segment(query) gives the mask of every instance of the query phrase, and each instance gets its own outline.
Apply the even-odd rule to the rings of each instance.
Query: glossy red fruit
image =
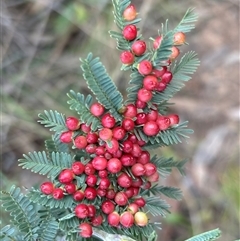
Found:
[[[153,69],[152,74],[156,76],[157,78],[161,78],[163,74],[167,71],[167,67],[165,66],[161,66],[163,67],[155,68]]]
[[[146,214],[147,213],[141,212],[140,211],[136,213],[135,212],[134,219],[135,224],[142,227],[147,225],[148,223],[148,218]]]
[[[157,171],[152,175],[147,177],[147,180],[151,182],[157,182],[158,181],[160,176],[158,172]]]
[[[165,90],[167,86],[167,84],[161,81],[159,82],[158,83],[158,84],[155,89],[156,91],[161,92]]]
[[[89,223],[83,222],[85,223],[82,223],[79,225],[80,233],[79,233],[81,237],[86,238],[87,238],[91,237],[93,233],[92,227]]]
[[[129,134],[128,135],[127,141],[128,140],[129,140],[133,143],[135,143],[133,144],[137,143],[138,140],[136,136],[137,135],[135,135],[131,133]]]
[[[119,149],[119,144],[118,140],[117,140],[114,138],[113,138],[108,142],[107,143],[106,148],[108,152],[112,154],[116,153]]]
[[[156,49],[160,47],[162,39],[162,36],[157,36],[159,37],[156,37],[153,43],[153,48]]]
[[[103,127],[108,128],[113,128],[115,125],[116,121],[114,117],[109,113],[107,113],[103,115],[101,121],[101,122],[103,126]]]
[[[140,188],[138,187],[132,187],[133,189],[133,196],[137,196],[139,193]]]
[[[150,181],[146,181],[146,183],[145,181],[141,187],[142,189],[146,190],[150,189],[152,185]]]
[[[78,218],[84,218],[88,217],[89,212],[88,207],[86,204],[82,203],[81,203],[77,205],[74,210],[75,214]]]
[[[135,105],[136,103],[136,107],[139,109],[142,109],[146,107],[147,103],[146,105],[146,102],[140,101],[142,100],[137,99]]]
[[[60,136],[60,141],[63,143],[68,143],[72,142],[72,138],[74,133],[72,132],[74,131],[65,131],[67,132],[62,132]]]
[[[147,115],[147,120],[150,121],[156,121],[156,120],[158,116],[158,111],[156,110],[150,110],[150,111]]]
[[[88,186],[93,187],[96,185],[98,179],[97,176],[93,175],[89,175],[86,177],[86,181],[85,181]]]
[[[124,113],[124,117],[128,118],[132,118],[136,117],[137,113],[137,109],[135,105],[133,104],[128,104],[126,107],[126,109]]]
[[[163,75],[161,79],[161,82],[167,84],[169,84],[171,81],[173,76],[171,72],[170,71],[166,71]]]
[[[141,164],[141,163],[137,163],[135,164],[131,167],[131,171],[133,175],[137,177],[139,176],[143,176],[145,173],[145,169],[144,165]]]
[[[117,140],[121,140],[125,137],[126,131],[122,128],[124,127],[119,126],[118,127],[114,127],[112,130],[113,137]]]
[[[154,174],[157,170],[157,168],[155,164],[151,163],[147,163],[144,165],[145,171],[145,176],[150,176]]]
[[[82,190],[78,190],[73,194],[73,198],[74,200],[79,202],[83,200],[85,196],[83,191]]]
[[[133,197],[134,195],[134,187],[130,186],[132,187],[127,188],[125,191],[126,196],[129,198]]]
[[[140,74],[144,75],[148,75],[151,74],[153,67],[151,61],[145,60],[144,60],[140,62],[138,66],[138,70]]]
[[[149,162],[150,160],[150,153],[147,151],[142,151],[140,156],[137,158],[137,162],[143,164],[143,165]]]
[[[76,147],[76,148],[80,149],[84,149],[87,145],[88,144],[87,140],[85,136],[77,136],[74,140],[74,144]]]
[[[128,211],[134,215],[137,211],[138,211],[139,207],[136,203],[132,203],[128,205],[127,210]]]
[[[106,141],[108,141],[112,139],[113,134],[111,129],[107,128],[102,128],[99,132],[99,136],[101,140]]]
[[[91,127],[84,123],[82,123],[80,127],[81,130],[85,133],[89,133],[91,131]]]
[[[144,207],[146,203],[145,199],[141,197],[137,198],[134,200],[134,204],[135,203],[140,207]]]
[[[84,171],[86,175],[90,175],[95,173],[96,171],[97,170],[93,167],[92,163],[87,163],[85,166],[85,170]]]
[[[99,103],[95,103],[93,104],[92,104],[90,108],[90,112],[95,116],[97,117],[101,116],[104,112],[105,110],[104,106]]]
[[[86,136],[87,142],[90,144],[94,144],[98,142],[98,134],[95,132],[89,132]]]
[[[142,181],[141,177],[134,176],[136,177],[133,179],[132,180],[132,185],[130,186],[135,187],[141,187],[143,183],[143,179]]]
[[[142,112],[143,113],[138,113],[136,117],[135,123],[137,124],[135,125],[141,125],[146,123],[147,121],[147,114]]]
[[[172,52],[169,58],[170,60],[171,61],[175,59],[179,56],[180,52],[180,50],[175,46],[172,47]]]
[[[130,41],[134,40],[137,36],[137,29],[135,25],[131,24],[130,25],[126,25],[123,29],[122,33],[124,38],[129,41]]]
[[[88,206],[88,210],[89,212],[88,217],[94,217],[96,214],[96,207],[94,205],[90,204]]]
[[[112,189],[108,189],[106,194],[106,198],[110,199],[114,199],[116,194],[116,192]]]
[[[138,90],[137,97],[140,101],[144,102],[148,102],[152,99],[152,95],[153,96],[151,91],[144,89],[146,88],[142,88]]]
[[[72,182],[75,176],[72,170],[70,169],[65,169],[61,171],[58,177],[59,182],[65,184]]]
[[[99,156],[104,155],[105,151],[105,147],[103,146],[98,146],[95,151],[95,154]]]
[[[97,192],[95,188],[91,187],[87,187],[84,192],[84,194],[86,198],[86,199],[90,200],[94,200],[96,197],[97,196]]]
[[[134,121],[132,119],[126,118],[124,120],[123,118],[122,125],[123,129],[127,131],[130,131],[134,129],[135,125]]]
[[[103,221],[103,217],[101,215],[97,215],[99,216],[96,216],[92,218],[91,219],[91,224],[96,227],[96,226],[100,226],[101,225]]]
[[[90,154],[95,154],[97,146],[95,145],[97,144],[88,144],[85,149],[86,152]]]
[[[73,130],[78,130],[80,127],[80,122],[78,118],[70,116],[70,118],[69,116],[66,120],[66,127],[70,130],[75,131]]]
[[[122,164],[120,160],[117,158],[111,158],[110,160],[109,158],[107,165],[107,169],[110,173],[114,174],[120,172],[122,168]]]
[[[134,143],[133,146],[133,148],[131,152],[132,156],[138,158],[141,154],[142,150],[140,146],[136,143]]]
[[[120,218],[120,222],[124,227],[129,228],[133,226],[134,222],[134,217],[131,212],[127,211],[125,211],[125,212],[121,214]]]
[[[175,125],[179,124],[179,116],[176,114],[172,114],[167,116],[170,120],[170,125],[173,126],[171,125]]]
[[[67,193],[70,194],[74,194],[76,191],[76,184],[72,183],[67,183],[69,184],[65,184],[64,188]]]
[[[159,126],[159,130],[165,130],[169,128],[170,124],[170,120],[167,116],[163,116],[159,115],[156,121],[157,125]]]
[[[55,188],[52,193],[52,195],[54,199],[59,200],[63,198],[64,196],[63,189],[61,188]]]
[[[107,178],[101,178],[99,184],[98,184],[100,189],[108,189],[110,187],[111,183],[109,179]]]
[[[138,40],[134,42],[131,47],[132,52],[137,56],[140,56],[144,54],[146,50],[146,42],[142,40]]]
[[[160,129],[159,128],[158,124],[154,121],[148,121],[143,127],[143,132],[148,136],[153,136],[157,135]]]
[[[107,165],[107,159],[103,157],[99,156],[97,156],[93,158],[92,163],[94,169],[98,170],[102,170],[106,169]]]
[[[182,32],[178,32],[174,34],[174,45],[181,45],[185,43],[186,41],[186,35]]]
[[[130,154],[123,154],[120,159],[121,162],[123,166],[128,167],[129,167],[135,164],[136,162],[136,158],[132,157],[134,156]]]
[[[156,87],[158,83],[158,80],[156,76],[152,75],[148,75],[144,77],[143,82],[143,88],[145,88],[147,90],[151,91],[155,90]]]
[[[101,178],[106,178],[108,175],[108,171],[106,170],[102,170],[98,171],[98,176]]]
[[[123,18],[127,21],[131,21],[135,19],[137,15],[137,13],[135,5],[131,4],[123,11]]]
[[[117,181],[118,185],[122,187],[127,188],[131,186],[132,182],[132,180],[130,176],[129,177],[126,173],[122,173],[118,176]]]
[[[108,200],[106,200],[102,203],[101,208],[102,212],[106,214],[109,214],[113,212],[115,208],[115,206],[112,201]]]
[[[123,192],[120,192],[116,193],[114,200],[116,204],[120,206],[124,206],[128,203],[128,199],[127,195]]]
[[[107,190],[106,189],[102,189],[98,188],[97,191],[97,195],[101,197],[105,197],[107,192]]]
[[[129,140],[125,140],[122,144],[122,151],[125,153],[130,153],[132,151],[133,147],[133,143]]]
[[[47,182],[42,183],[40,187],[41,192],[47,195],[52,194],[54,189],[54,184],[51,182],[47,181]]]
[[[114,227],[117,227],[119,225],[120,221],[120,215],[115,211],[111,213],[110,213],[107,218],[107,220],[109,224],[110,225]]]
[[[78,161],[76,161],[72,164],[71,168],[74,174],[76,175],[80,175],[84,172],[85,168],[85,165],[82,163]]]
[[[128,65],[132,65],[130,64],[134,63],[134,59],[135,59],[134,55],[129,51],[126,50],[124,51],[120,54],[120,59],[123,64]]]

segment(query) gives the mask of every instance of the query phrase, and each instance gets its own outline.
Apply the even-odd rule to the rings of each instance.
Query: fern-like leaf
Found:
[[[19,231],[16,228],[16,227],[9,225],[7,225],[3,227],[0,231],[0,239],[4,241],[11,241],[9,240],[15,241],[14,237],[17,235],[15,234]]]
[[[59,229],[59,225],[57,221],[54,219],[52,218],[48,220],[44,220],[44,222],[42,222],[39,228],[40,228],[39,237],[40,240],[48,241],[52,241],[56,239],[57,233]]]
[[[105,68],[101,62],[100,63],[99,58],[93,58],[92,54],[90,53],[85,60],[81,60],[82,64],[81,67],[83,71],[83,75],[88,85],[91,90],[95,95],[99,103],[100,103],[116,118],[114,119],[121,120],[122,116],[117,112],[122,108],[123,102],[123,98],[120,92],[118,91],[116,86],[108,75]]]
[[[37,235],[38,226],[39,222],[39,217],[37,214],[37,210],[34,205],[27,197],[22,194],[20,188],[13,186],[12,186],[9,191],[10,192],[5,191],[1,191],[1,194],[0,199],[2,203],[2,207],[6,210],[4,211],[10,212],[10,216],[14,219],[12,219],[13,224],[17,226],[19,231],[24,234],[25,240],[30,240],[34,239]]]
[[[60,132],[68,130],[67,129],[65,123],[65,116],[62,114],[56,111],[51,111],[53,110],[47,111],[45,109],[44,113],[45,114],[41,113],[38,115],[40,119],[38,122],[45,126],[45,127],[50,128],[50,131]]]
[[[62,170],[66,168],[70,168],[73,161],[71,155],[66,153],[58,153],[52,152],[49,160],[45,151],[42,152],[36,152],[30,153],[27,155],[23,155],[25,159],[21,159],[19,160],[19,164],[23,169],[27,169],[33,171],[31,172],[37,173],[43,175],[47,175],[47,177],[56,177],[60,172]]]
[[[165,217],[168,212],[169,214],[169,211],[170,205],[166,203],[167,202],[163,200],[158,197],[149,197],[144,200],[146,200],[146,204],[145,206],[150,213],[154,216],[160,216],[158,215]]]
[[[67,103],[70,104],[70,109],[73,110],[77,111],[80,116],[80,120],[89,126],[91,126],[91,128],[94,132],[95,131],[100,127],[101,127],[101,123],[99,119],[93,115],[92,114],[90,111],[90,108],[93,102],[93,98],[91,95],[87,95],[87,97],[80,93],[76,93],[72,90],[67,94],[70,99]]]
[[[213,241],[217,239],[221,236],[221,231],[219,229],[216,229],[206,232],[203,233],[195,236],[189,239],[185,240],[186,241]]]

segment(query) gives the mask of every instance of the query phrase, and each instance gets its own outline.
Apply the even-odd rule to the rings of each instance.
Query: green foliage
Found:
[[[191,238],[186,240],[187,241],[213,241],[217,239],[221,236],[221,231],[218,229],[214,229],[216,230],[213,230],[197,235]]]
[[[99,60],[99,58],[93,58],[92,54],[90,53],[85,60],[81,60],[82,64],[81,67],[83,71],[83,75],[88,85],[91,90],[95,95],[99,103],[101,103],[117,120],[121,120],[122,116],[118,112],[122,107],[123,98],[120,92],[118,91],[116,86],[110,78],[106,72],[105,68]]]
[[[154,216],[160,216],[158,215],[165,217],[167,213],[171,213],[169,211],[170,206],[163,200],[159,198],[161,197],[149,197],[145,199],[146,201],[146,207],[150,213]]]

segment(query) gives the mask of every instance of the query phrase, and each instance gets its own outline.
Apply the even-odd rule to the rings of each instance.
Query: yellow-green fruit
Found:
[[[148,223],[148,218],[146,214],[147,213],[142,212],[138,211],[140,212],[136,212],[134,216],[134,220],[136,225],[141,226],[142,226],[142,227],[147,225]]]

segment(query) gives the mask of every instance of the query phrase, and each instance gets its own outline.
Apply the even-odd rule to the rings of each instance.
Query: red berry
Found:
[[[156,121],[158,117],[158,111],[156,110],[150,110],[150,111],[147,115],[147,120],[150,121]]]
[[[127,195],[123,192],[120,192],[116,193],[114,200],[116,204],[120,206],[124,206],[128,203],[128,199]]]
[[[137,143],[138,139],[137,138],[134,134],[130,133],[128,136],[127,140],[129,140],[133,143],[135,143],[133,144]]]
[[[110,225],[114,227],[117,227],[119,225],[120,219],[120,215],[115,211],[111,213],[110,213],[107,218],[107,220],[109,224]]]
[[[96,214],[96,207],[94,205],[90,204],[88,206],[88,210],[89,212],[88,217],[94,217]]]
[[[156,91],[161,92],[165,90],[167,86],[167,84],[161,81],[159,82],[158,83],[158,84],[155,89]]]
[[[132,151],[133,147],[133,143],[129,140],[125,140],[122,144],[122,151],[126,153],[130,153]]]
[[[169,84],[172,79],[173,76],[171,72],[170,71],[166,71],[163,75],[161,79],[161,83],[162,82],[166,84]]]
[[[162,39],[162,36],[158,36],[158,38],[157,36],[153,43],[153,47],[154,49],[158,49],[160,47]]]
[[[140,56],[144,54],[146,50],[146,45],[145,41],[139,40],[138,40],[133,43],[131,48],[133,53],[137,56]]]
[[[138,118],[135,120],[135,122],[138,126],[139,125],[145,124],[147,121],[147,114],[145,113],[138,113],[136,117]]]
[[[85,168],[84,164],[78,161],[75,161],[72,165],[71,170],[72,168],[73,173],[76,175],[80,175],[84,172]]]
[[[123,12],[123,18],[127,21],[131,21],[135,19],[137,14],[137,12],[135,6],[132,4],[130,4]]]
[[[137,36],[137,29],[135,25],[126,25],[123,30],[122,32],[123,36],[126,40],[130,41],[134,40]]]
[[[141,187],[132,187],[133,189],[133,196],[137,196],[139,192],[140,188]]]
[[[54,184],[51,182],[45,182],[41,184],[40,188],[41,192],[47,195],[52,194],[52,193],[54,189]]]
[[[67,183],[69,184],[65,184],[64,188],[67,193],[70,194],[74,194],[76,190],[76,184],[72,183]]]
[[[85,133],[89,133],[91,130],[90,126],[86,125],[88,124],[83,123],[82,125],[81,123],[80,129]]]
[[[134,187],[130,186],[132,187],[127,188],[125,191],[126,196],[129,198],[133,197],[134,195]]]
[[[131,186],[132,182],[132,180],[130,176],[129,177],[126,173],[122,173],[118,176],[117,181],[118,185],[121,187],[127,188]]]
[[[104,106],[99,103],[95,103],[93,104],[92,104],[90,108],[90,112],[95,116],[97,117],[101,116],[104,112],[105,111]]]
[[[62,133],[61,133],[60,137],[60,141],[63,143],[68,143],[72,142],[73,132],[74,131],[67,131]]]
[[[86,181],[85,181],[88,186],[93,187],[96,185],[97,181],[97,176],[93,175],[89,175],[86,177]]]
[[[137,113],[137,109],[135,105],[133,104],[128,104],[126,107],[126,109],[124,113],[124,117],[131,118],[132,118],[136,117]]]
[[[127,211],[125,211],[125,212],[121,214],[120,218],[120,222],[124,227],[128,228],[132,227],[132,226],[134,223],[134,217],[131,212]]]
[[[167,116],[170,120],[170,125],[172,125],[170,126],[175,125],[179,123],[179,116],[175,114],[172,114]]]
[[[89,223],[83,222],[85,223],[81,223],[79,226],[80,232],[79,234],[84,238],[88,238],[91,237],[93,233],[92,227]]]
[[[137,158],[137,162],[143,164],[143,165],[149,162],[150,160],[150,153],[147,151],[142,151],[140,156]]]
[[[134,156],[130,154],[123,154],[120,159],[121,162],[124,167],[125,165],[125,167],[134,165],[136,162],[136,158],[132,157]]]
[[[177,45],[181,45],[185,43],[186,39],[186,35],[182,32],[178,32],[174,34],[174,44]]]
[[[96,170],[91,163],[87,163],[85,166],[85,170],[84,170],[86,175],[90,175],[95,173],[96,171]]]
[[[110,199],[114,199],[114,198],[116,194],[116,192],[112,189],[108,189],[106,194],[106,198]]]
[[[101,140],[106,141],[108,141],[112,139],[113,134],[111,129],[107,128],[102,128],[99,132],[99,136]]]
[[[143,132],[148,136],[153,136],[157,135],[159,131],[159,127],[157,123],[154,121],[148,121],[143,127]]]
[[[94,144],[88,144],[85,149],[87,153],[92,154],[94,154],[96,151],[97,146]]]
[[[136,101],[136,106],[138,109],[142,109],[146,107],[147,104],[145,104],[147,103],[142,101],[138,99]]]
[[[95,154],[99,156],[102,155],[104,155],[105,151],[105,147],[101,146],[98,146],[95,151]]]
[[[137,177],[137,176],[133,179],[132,180],[132,187],[138,187],[142,186],[143,182],[144,181],[140,178],[142,177]]]
[[[139,176],[143,176],[145,173],[145,168],[141,163],[138,163],[134,164],[131,168],[132,174],[137,177]]]
[[[129,131],[133,130],[135,126],[134,121],[132,119],[126,118],[124,120],[123,118],[122,124],[122,128],[123,126],[124,130]]]
[[[79,119],[78,119],[75,117],[68,117],[66,120],[66,127],[70,130],[75,131],[73,130],[78,130],[80,127],[80,123]]]
[[[102,203],[101,208],[102,212],[106,214],[109,214],[113,212],[115,208],[115,206],[112,201],[108,200],[106,200]]]
[[[139,88],[137,95],[138,99],[142,101],[143,102],[149,102],[152,98],[152,92],[148,90],[147,90],[144,88],[140,89]]]
[[[101,178],[106,178],[108,175],[108,171],[106,170],[101,170],[98,172],[98,176]]]
[[[113,128],[116,122],[113,116],[110,115],[112,114],[107,113],[103,115],[101,121],[102,125],[104,126],[102,127],[109,128]]]
[[[147,225],[148,223],[148,218],[146,214],[147,213],[142,212],[138,211],[140,212],[135,213],[134,218],[135,224],[142,227]]]
[[[133,148],[131,152],[131,153],[133,156],[134,157],[139,157],[141,154],[142,150],[140,146],[136,143],[133,144]]]
[[[73,198],[74,200],[79,202],[83,200],[85,196],[83,191],[82,190],[78,190],[73,194]]]
[[[124,127],[119,126],[118,127],[114,127],[112,130],[113,137],[117,140],[121,140],[125,137],[126,131],[122,128]]]
[[[143,88],[145,88],[147,90],[151,91],[155,89],[158,83],[157,77],[153,75],[148,75],[144,77],[143,82]]]
[[[80,204],[79,204],[75,207],[74,211],[76,216],[79,218],[83,219],[87,217],[88,217],[89,213],[89,210],[87,205],[82,203]]]
[[[144,207],[146,203],[145,199],[141,197],[136,199],[135,198],[134,203],[135,203],[140,207]]]
[[[101,197],[105,197],[107,192],[107,190],[106,189],[102,189],[98,188],[97,191],[97,195]]]
[[[170,120],[167,116],[163,116],[159,115],[156,121],[157,125],[159,126],[159,130],[165,130],[169,128],[170,124]]]
[[[136,203],[132,203],[128,205],[127,210],[128,211],[132,213],[133,215],[138,211],[139,207]]]
[[[146,190],[150,189],[152,185],[150,181],[148,181],[144,182],[144,184],[140,187],[145,190]]]
[[[80,149],[84,149],[87,145],[87,143],[88,145],[87,140],[85,136],[77,136],[74,141],[74,146],[75,144],[76,148]]]
[[[99,187],[101,189],[108,189],[110,187],[111,183],[109,179],[107,178],[102,178],[101,180],[100,178]]]
[[[55,188],[52,193],[53,198],[57,200],[59,200],[63,198],[64,196],[64,194],[62,188]]]
[[[65,184],[72,182],[75,176],[72,170],[70,169],[65,169],[61,171],[58,177],[59,182]]]
[[[152,175],[147,177],[147,180],[151,182],[157,182],[159,180],[159,176],[160,177],[158,172],[157,171]]]
[[[120,160],[117,158],[113,158],[109,159],[109,160],[107,164],[107,169],[110,173],[114,174],[120,172],[122,168],[122,164]]]
[[[158,69],[154,68],[152,72],[153,76],[154,75],[158,78],[162,77],[163,74],[167,71],[167,67],[165,66],[163,66]]]
[[[97,156],[93,158],[92,163],[94,169],[98,170],[102,170],[106,169],[107,165],[107,159],[103,157],[99,156]]]
[[[85,197],[89,200],[94,200],[96,198],[97,194],[97,192],[95,188],[91,187],[87,187],[84,192]]]
[[[91,220],[92,225],[95,226],[100,226],[101,225],[103,221],[103,217],[100,215],[93,217]]]
[[[138,66],[138,70],[140,74],[145,75],[149,75],[152,71],[153,67],[151,62],[147,60],[144,60],[140,62]]]
[[[127,51],[123,51],[120,55],[120,59],[123,64],[128,65],[132,65],[130,64],[134,63],[134,58],[135,58],[133,54],[129,51],[125,50]]]
[[[147,163],[144,165],[145,171],[145,176],[150,176],[154,174],[157,170],[157,168],[155,164],[151,163]]]
[[[171,61],[175,59],[179,56],[180,52],[180,50],[175,46],[172,47],[172,52],[169,58]]]
[[[108,142],[107,143],[106,148],[108,152],[112,154],[116,153],[119,149],[119,142],[114,138],[112,138],[112,140]]]
[[[98,134],[94,132],[90,132],[86,135],[86,139],[88,143],[93,144],[97,143],[98,141]]]

